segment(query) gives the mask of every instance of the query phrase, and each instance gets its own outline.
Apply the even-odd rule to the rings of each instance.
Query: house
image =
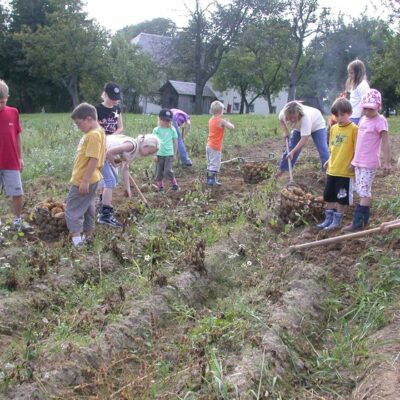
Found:
[[[159,90],[161,97],[161,106],[167,108],[178,108],[190,114],[193,114],[195,110],[195,96],[196,84],[192,82],[185,82],[172,80],[168,80]],[[206,85],[203,91],[203,96],[202,113],[208,114],[209,112],[211,102],[217,99],[216,94]]]
[[[174,38],[155,34],[141,33],[131,40],[131,44],[139,47],[143,53],[148,54],[160,68],[166,70],[171,62],[170,54],[174,51]],[[177,107],[191,114],[194,109],[194,103],[195,83],[191,82],[169,81],[160,88],[161,100],[161,105],[167,107]],[[224,103],[226,112],[231,113],[239,113],[240,101],[240,96],[238,92],[232,89],[222,92],[213,91],[211,82],[205,88],[203,94],[204,98],[203,113],[209,113],[209,105],[213,99],[218,99]],[[159,112],[161,106],[148,97],[142,97],[140,103],[143,113],[155,114]],[[265,115],[270,112],[267,101],[260,96],[250,107],[250,112],[258,114]],[[287,96],[287,91],[282,91],[273,99],[274,105],[273,112],[281,110],[286,102]],[[166,72],[160,84],[166,80]]]

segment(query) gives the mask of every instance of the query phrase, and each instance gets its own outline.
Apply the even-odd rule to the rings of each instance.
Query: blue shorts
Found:
[[[5,192],[7,196],[14,197],[18,197],[24,194],[22,186],[20,170],[0,170],[0,193],[5,187]]]
[[[113,189],[117,186],[118,182],[118,169],[112,166],[109,161],[105,161],[104,165],[102,169],[102,173],[104,182],[104,187],[109,189]]]

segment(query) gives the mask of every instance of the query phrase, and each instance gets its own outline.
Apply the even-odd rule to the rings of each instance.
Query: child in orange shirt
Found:
[[[222,184],[217,179],[217,175],[220,169],[222,154],[222,146],[225,128],[234,129],[234,125],[228,121],[221,118],[224,111],[224,105],[219,101],[211,102],[210,111],[213,116],[209,119],[209,134],[206,148],[207,164],[207,185],[212,186],[218,186]]]

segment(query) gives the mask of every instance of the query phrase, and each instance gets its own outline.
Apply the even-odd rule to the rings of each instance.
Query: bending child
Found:
[[[225,129],[234,129],[234,125],[228,121],[222,118],[224,110],[224,105],[219,101],[215,101],[211,103],[210,110],[212,116],[209,121],[209,131],[206,149],[207,163],[207,185],[212,186],[219,186],[222,184],[217,180],[217,176],[220,170],[222,157],[222,147]]]
[[[120,166],[125,190],[129,199],[132,195],[131,193],[130,182],[129,165],[137,156],[146,156],[151,155],[158,151],[160,144],[158,137],[152,134],[141,135],[135,139],[125,135],[117,135],[113,134],[106,137],[106,144],[107,148],[106,155],[106,159],[102,171],[104,182],[104,187],[102,197],[102,203],[98,217],[97,222],[101,224],[106,224],[115,227],[122,227],[122,225],[113,215],[114,211],[112,204],[112,194],[118,183],[118,170]]]
[[[335,117],[336,123],[331,127],[329,139],[329,144],[330,156],[324,165],[327,169],[326,185],[324,192],[324,201],[327,202],[325,213],[325,220],[316,226],[320,229],[329,230],[340,228],[343,217],[345,206],[352,204],[352,201],[354,169],[350,163],[353,159],[356,145],[358,127],[350,120],[352,109],[351,103],[344,97],[336,99],[331,108],[331,112]]]
[[[97,122],[97,113],[95,107],[87,103],[82,103],[73,110],[71,117],[79,128],[84,134],[78,146],[76,154],[72,173],[70,189],[66,201],[66,205],[65,214],[67,226],[71,234],[73,246],[78,246],[84,244],[92,239],[95,229],[95,198],[98,185],[102,177],[101,172],[104,163],[106,146],[106,138],[103,130]]]
[[[386,118],[378,113],[382,104],[380,91],[374,89],[369,89],[360,102],[363,109],[363,116],[360,120],[355,154],[351,164],[355,167],[356,190],[360,198],[360,202],[356,207],[353,216],[352,223],[342,229],[342,232],[352,232],[364,229],[368,223],[370,215],[370,209],[372,201],[372,185],[376,172],[380,165],[380,154],[382,146],[384,172],[389,174],[391,169],[390,162],[390,153],[388,131],[388,124]]]
[[[156,180],[159,192],[164,192],[164,178],[169,180],[171,183],[173,191],[178,191],[179,187],[176,180],[173,169],[173,162],[177,157],[177,143],[178,135],[175,129],[172,125],[173,114],[170,109],[163,108],[159,113],[159,123],[158,127],[154,128],[153,133],[155,135],[160,139],[160,147],[157,153]]]

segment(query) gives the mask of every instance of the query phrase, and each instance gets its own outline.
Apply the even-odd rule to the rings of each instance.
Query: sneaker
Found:
[[[17,231],[25,233],[32,233],[34,230],[32,226],[21,218],[15,218],[13,222],[13,228]]]
[[[111,213],[107,214],[102,214],[98,217],[97,222],[101,224],[104,224],[109,225],[113,227],[119,227],[117,228],[123,227],[123,224],[118,221]]]
[[[175,191],[179,191],[180,188],[179,187],[177,184],[173,184],[172,186],[172,190]]]

